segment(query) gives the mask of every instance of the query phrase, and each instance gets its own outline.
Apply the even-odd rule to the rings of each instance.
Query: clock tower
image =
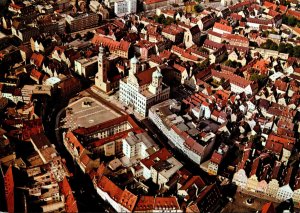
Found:
[[[98,61],[98,72],[96,73],[95,80],[95,85],[102,90],[106,92],[108,92],[109,88],[108,87],[108,83],[109,83],[107,78],[108,66],[108,62],[105,55],[105,51],[102,45],[102,43],[99,48]]]

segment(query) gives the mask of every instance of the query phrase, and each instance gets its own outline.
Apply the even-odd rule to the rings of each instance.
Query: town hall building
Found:
[[[128,77],[120,80],[120,86],[119,84],[120,92],[119,97],[121,102],[125,105],[131,107],[140,114],[145,117],[147,114],[149,108],[153,105],[157,103],[168,99],[170,94],[170,88],[162,82],[163,77],[161,71],[159,67],[155,67],[142,71],[139,70],[139,62],[137,58],[133,57],[130,61],[130,68]]]

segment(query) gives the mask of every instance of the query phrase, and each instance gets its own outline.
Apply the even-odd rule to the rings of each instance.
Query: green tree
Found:
[[[262,85],[267,78],[267,76],[265,75],[261,75],[257,73],[253,73],[250,77],[250,80],[253,81],[257,82],[259,85]]]
[[[156,22],[161,24],[165,22],[165,17],[162,13],[160,16],[155,16],[154,19]]]
[[[294,48],[292,44],[288,43],[286,45],[286,53],[287,53],[291,56],[293,56],[294,52]]]
[[[271,51],[272,50],[276,50],[277,51],[278,50],[278,46],[274,41],[270,46]]]
[[[299,45],[295,47],[293,52],[293,56],[297,58],[300,58],[300,46]]]
[[[209,59],[205,59],[205,60],[198,64],[198,67],[201,69],[199,70],[203,70],[206,69],[209,65],[210,61],[209,63]]]
[[[206,48],[202,47],[201,48],[200,46],[199,51],[204,53],[209,54],[209,52]]]
[[[165,25],[169,25],[173,23],[174,23],[174,19],[169,17],[166,18],[168,19],[164,19],[162,23]]]
[[[295,26],[297,23],[297,19],[296,18],[292,16],[288,16],[288,25],[291,26]]]
[[[201,4],[197,4],[195,7],[195,11],[198,13],[202,12],[204,10],[202,5]]]
[[[284,43],[280,43],[278,47],[278,51],[282,53],[286,53],[287,49],[286,48],[286,44]]]

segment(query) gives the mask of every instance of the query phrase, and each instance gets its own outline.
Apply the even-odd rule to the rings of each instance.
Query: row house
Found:
[[[274,22],[270,19],[265,19],[251,18],[247,18],[247,23],[246,21],[247,26],[248,26],[253,29],[256,30],[260,30],[261,26],[265,26],[274,27]]]
[[[184,34],[185,30],[178,26],[174,24],[172,24],[167,26],[162,29],[162,35],[166,38],[170,40],[176,44],[182,43],[184,36]]]
[[[289,184],[289,183],[280,186],[280,185],[278,181],[279,180],[273,179],[268,183],[264,180],[259,181],[256,175],[255,174],[248,178],[244,169],[240,169],[234,174],[233,181],[235,184],[245,190],[251,191],[252,192],[257,193],[257,196],[261,195],[259,194],[264,194],[271,197],[277,201],[281,202],[291,198],[296,199],[295,202],[299,202],[299,190],[295,190],[297,193],[294,194],[294,192]]]
[[[169,0],[147,0],[143,1],[143,7],[145,11],[150,10],[152,10],[158,8],[167,6],[169,4]]]
[[[220,81],[223,77],[225,80],[229,80],[231,88],[231,91],[239,94],[241,93],[245,93],[246,95],[250,94],[251,95],[257,92],[258,87],[257,83],[245,79],[237,75],[230,73],[232,72],[227,72],[225,71],[219,72],[215,70],[212,70],[212,77],[218,81]]]
[[[231,34],[233,30],[232,27],[218,22],[216,22],[213,27],[213,31],[215,32],[223,35],[224,34]]]
[[[249,47],[249,42],[248,38],[245,37],[240,35],[232,34],[223,34],[222,37],[222,41],[225,41],[229,43],[230,45],[237,46]]]
[[[150,108],[149,113],[149,118],[168,138],[177,149],[180,150],[188,157],[196,163],[199,164],[206,158],[211,151],[213,145],[215,141],[215,135],[213,132],[205,133],[200,133],[199,130],[195,131],[191,130],[189,132],[189,127],[186,126],[182,117],[176,115],[169,109],[164,108],[168,105],[173,105],[180,108],[180,103],[177,103],[173,100],[167,100]],[[199,139],[194,139],[191,135],[199,133],[201,135]],[[206,141],[202,144],[201,141]]]
[[[81,56],[80,52],[79,51],[75,51],[74,49],[66,47],[67,46],[56,46],[52,52],[50,56],[51,58],[56,60],[60,62],[64,62],[67,66],[69,68],[73,65],[75,60],[79,59]]]
[[[200,60],[200,58],[195,55],[192,54],[187,51],[186,50],[175,45],[173,45],[171,49],[171,53],[173,53],[179,56],[182,61],[192,61],[196,63],[198,63]]]

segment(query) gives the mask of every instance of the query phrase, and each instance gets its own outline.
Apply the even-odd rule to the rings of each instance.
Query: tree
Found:
[[[261,37],[268,37],[269,33],[269,31],[263,31],[261,35],[263,36]]]
[[[292,16],[288,16],[288,25],[291,26],[295,26],[297,23],[297,19],[296,18]]]
[[[195,11],[198,13],[202,12],[204,10],[201,4],[197,4],[195,7]]]
[[[285,49],[286,47],[286,53],[288,53],[291,57],[294,53],[294,48],[292,44],[288,43],[287,42]]]
[[[278,51],[282,53],[286,53],[287,49],[286,51],[286,44],[284,43],[280,43],[278,47]]]
[[[164,19],[162,23],[165,25],[169,25],[173,23],[174,23],[174,19],[169,17],[166,18],[168,19]]]
[[[267,41],[265,43],[261,44],[261,48],[274,50],[278,50],[278,45],[276,43],[269,39],[267,39]]]
[[[300,58],[300,46],[299,45],[294,48],[293,56],[297,58]]]
[[[262,85],[267,78],[267,76],[265,75],[261,75],[257,73],[253,73],[250,77],[250,80],[253,81],[257,82],[259,85]]]
[[[278,45],[274,42],[270,45],[270,49],[273,50],[277,51],[278,49]]]
[[[209,52],[206,48],[202,47],[201,48],[200,46],[199,51],[204,53],[206,54],[209,54]]]
[[[203,70],[206,69],[209,65],[210,61],[209,63],[209,59],[205,59],[205,60],[198,64],[198,67],[201,69],[199,70]]]
[[[155,16],[154,19],[156,22],[162,24],[164,21],[165,23],[165,17],[162,13],[160,16]]]

